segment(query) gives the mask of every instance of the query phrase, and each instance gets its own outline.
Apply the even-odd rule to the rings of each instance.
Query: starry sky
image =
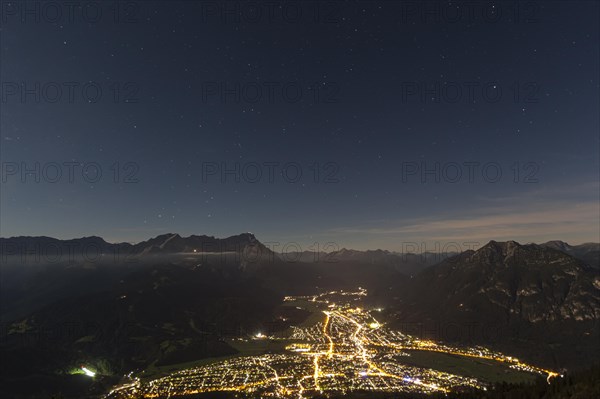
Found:
[[[252,231],[262,242],[297,243],[302,249],[377,248],[401,251],[406,243],[424,243],[427,249],[450,242],[486,242],[491,239],[538,243],[557,238],[573,244],[600,240],[599,183],[599,3],[594,1],[472,2],[350,1],[266,1],[262,2],[164,1],[80,2],[81,8],[54,1],[54,8],[43,7],[43,2],[30,2],[29,13],[20,2],[1,1],[0,40],[0,153],[2,164],[0,236],[43,235],[64,238],[98,235],[111,242],[137,242],[166,232],[226,236]]]

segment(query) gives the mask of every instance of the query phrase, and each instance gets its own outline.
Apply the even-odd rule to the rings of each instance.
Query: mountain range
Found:
[[[561,241],[522,245],[514,241],[490,242],[478,249],[454,254],[401,254],[382,250],[362,251],[344,249],[327,253],[303,252],[275,253],[249,233],[224,238],[165,234],[136,244],[108,243],[98,236],[65,241],[46,237],[0,238],[1,273],[0,308],[0,350],[3,386],[22,389],[21,375],[43,375],[44,380],[29,381],[27,386],[44,386],[46,379],[53,381],[80,363],[92,363],[105,374],[113,375],[152,364],[164,365],[236,353],[222,338],[262,332],[276,333],[302,321],[302,314],[282,316],[280,304],[284,296],[358,287],[368,288],[370,304],[382,308],[381,320],[390,326],[420,336],[442,340],[490,345],[531,359],[552,368],[575,368],[591,363],[600,348],[598,322],[600,318],[600,268],[597,261],[599,244],[570,245]]]
[[[256,239],[252,233],[244,233],[225,238],[203,235],[194,235],[183,237],[175,233],[166,233],[135,244],[127,243],[108,243],[102,237],[94,236],[63,240],[42,236],[23,236],[7,238],[0,238],[0,253],[5,259],[10,256],[17,256],[46,257],[51,259],[84,254],[95,261],[97,256],[118,255],[123,257],[132,256],[140,256],[152,254],[235,253],[252,252],[254,259],[260,254],[260,261],[275,257],[285,262],[320,263],[334,263],[339,261],[377,264],[384,263],[397,266],[400,270],[412,272],[414,266],[430,266],[457,254],[456,252],[438,253],[434,252],[412,253],[401,253],[378,249],[362,251],[343,248],[339,250],[326,252],[322,251],[316,252],[311,251],[276,253]],[[540,246],[555,249],[572,256],[595,268],[600,268],[600,243],[586,243],[578,245],[571,245],[562,241],[556,240],[540,244]]]
[[[268,251],[266,247],[256,239],[252,233],[245,233],[221,239],[204,235],[192,235],[188,237],[183,237],[178,234],[168,233],[135,244],[125,243],[108,243],[102,237],[92,236],[75,239],[61,240],[45,236],[35,237],[23,236],[7,238],[0,238],[0,254],[9,255],[27,255],[48,254],[49,256],[59,254],[77,254],[86,253],[92,256],[96,254],[112,254],[135,255],[211,252],[240,252],[252,246]]]

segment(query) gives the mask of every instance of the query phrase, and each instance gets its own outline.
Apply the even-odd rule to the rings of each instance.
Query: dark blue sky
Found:
[[[270,2],[206,1],[144,1],[87,3],[81,8],[54,1],[54,9],[41,2],[2,2],[0,67],[2,96],[0,116],[2,173],[0,235],[46,235],[64,238],[98,234],[111,241],[138,241],[166,232],[223,236],[252,231],[263,242],[299,242],[305,250],[311,243],[335,242],[339,247],[402,249],[403,243],[486,242],[490,239],[528,241],[560,239],[575,243],[599,240],[599,5],[595,1],[458,2]],[[39,177],[24,171],[37,168]],[[423,167],[434,172],[421,175]]]

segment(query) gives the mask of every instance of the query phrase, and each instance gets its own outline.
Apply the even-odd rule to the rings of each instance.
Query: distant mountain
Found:
[[[546,242],[546,243],[540,245],[559,250],[585,262],[587,264],[595,268],[600,269],[600,243],[586,243],[578,245],[569,245],[568,243],[558,240]]]
[[[285,252],[280,252],[276,254],[283,262],[292,263],[296,263],[300,262],[305,263],[312,263],[327,262],[329,257],[329,253],[322,251],[289,251]]]
[[[96,259],[99,255],[118,256],[122,257],[164,254],[191,254],[216,253],[220,254],[235,253],[247,255],[243,259],[256,259],[261,256],[262,260],[274,257],[274,253],[257,240],[253,234],[245,233],[225,238],[216,238],[212,236],[200,235],[192,235],[188,237],[183,237],[178,234],[169,233],[158,236],[136,244],[122,243],[108,243],[102,238],[93,236],[76,239],[63,240],[47,237],[22,237],[0,238],[0,254],[4,257],[14,255],[66,260],[70,256],[84,256],[89,259]]]
[[[83,252],[108,253],[125,249],[132,248],[130,244],[124,243],[114,244],[108,243],[100,237],[94,236],[64,240],[43,236],[29,237],[31,236],[18,236],[20,237],[0,238],[0,254],[5,256],[16,255],[46,256],[50,257],[55,255],[66,254],[79,254]]]
[[[278,254],[280,259],[286,262],[290,262],[319,263],[325,265],[339,263],[349,263],[362,264],[366,266],[371,265],[384,266],[405,274],[415,274],[427,267],[437,263],[447,258],[447,257],[456,255],[456,253],[439,253],[427,252],[419,254],[411,253],[402,254],[379,249],[362,251],[343,248],[341,250],[329,252],[314,252],[310,251],[282,253]]]
[[[455,253],[439,253],[425,252],[421,254],[409,253],[397,253],[379,249],[375,250],[359,251],[344,248],[341,250],[330,254],[331,258],[347,261],[358,261],[372,263],[378,263],[382,262],[394,265],[419,264],[421,267],[435,264],[450,256],[457,254]]]
[[[426,270],[414,279],[414,284],[420,295],[426,293],[428,300],[440,311],[445,312],[458,311],[463,313],[484,311],[505,318],[519,317],[530,322],[560,320],[600,320],[600,274],[585,263],[559,250],[543,245],[530,244],[521,245],[514,241],[501,242],[492,241],[476,251],[466,251]]]

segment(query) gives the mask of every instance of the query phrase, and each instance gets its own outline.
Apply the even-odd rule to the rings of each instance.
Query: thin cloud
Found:
[[[498,201],[495,206],[475,209],[468,215],[439,217],[433,218],[429,217],[395,222],[385,227],[373,227],[363,226],[332,229],[331,234],[374,236],[385,238],[397,237],[428,241],[442,240],[486,241],[492,239],[513,239],[539,242],[549,239],[561,239],[574,242],[593,241],[600,241],[600,206],[597,200],[577,203],[561,201],[527,201],[523,204],[522,198],[517,205],[513,200]],[[511,203],[501,205],[502,201]]]

